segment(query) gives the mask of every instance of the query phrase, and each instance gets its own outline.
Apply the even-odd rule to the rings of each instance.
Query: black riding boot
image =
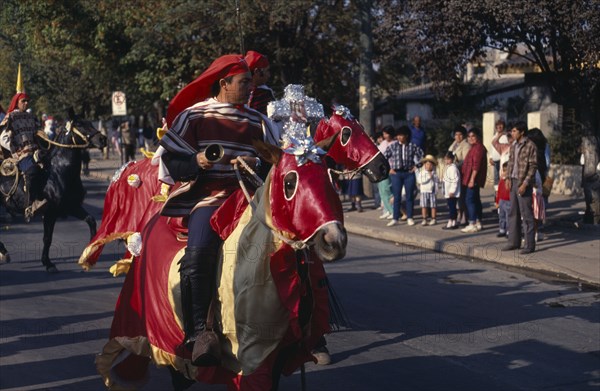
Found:
[[[180,281],[184,330],[185,334],[185,346],[192,351],[192,364],[196,366],[215,366],[220,364],[221,354],[218,336],[211,330],[207,330],[207,318],[209,314],[209,309],[215,287],[215,275],[219,252],[215,249],[192,247],[188,247],[184,256],[181,261],[180,272]]]

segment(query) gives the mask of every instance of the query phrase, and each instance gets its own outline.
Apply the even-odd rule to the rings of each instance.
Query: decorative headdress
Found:
[[[29,99],[29,96],[25,93],[25,89],[23,83],[21,73],[21,66],[19,62],[18,66],[18,70],[16,88],[16,93],[13,97],[8,108],[7,113],[9,113],[17,109],[18,103],[22,98]]]
[[[284,121],[282,139],[285,152],[295,155],[299,166],[307,162],[307,161],[320,162],[320,156],[326,152],[317,147],[307,131],[308,123],[319,120],[324,117],[323,106],[314,99],[304,95],[304,87],[301,85],[294,85],[292,84],[285,87],[284,92],[284,98],[277,101],[272,101],[268,104],[267,109],[268,116],[275,121]]]

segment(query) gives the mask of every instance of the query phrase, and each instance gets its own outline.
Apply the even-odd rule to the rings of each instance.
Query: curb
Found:
[[[396,243],[396,245],[421,248],[436,252],[465,258],[471,260],[475,260],[505,265],[510,267],[551,276],[558,279],[581,283],[594,288],[600,288],[600,283],[578,272],[553,263],[546,258],[542,263],[535,258],[543,256],[543,252],[536,252],[526,255],[521,255],[518,250],[507,252],[500,249],[507,243],[489,242],[483,242],[472,237],[466,237],[461,240],[454,238],[447,238],[433,239],[415,232],[392,232],[388,230],[376,228],[345,221],[344,225],[347,232],[367,237]]]

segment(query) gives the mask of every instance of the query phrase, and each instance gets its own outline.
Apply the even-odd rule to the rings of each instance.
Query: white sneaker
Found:
[[[388,215],[389,216],[391,215],[386,211],[381,215],[380,214],[379,219],[387,219]]]
[[[394,226],[398,224],[398,220],[393,219],[389,221],[389,222],[385,225],[389,227]]]
[[[466,233],[473,233],[478,231],[476,225],[470,224],[468,226],[462,229],[461,228],[461,232]]]
[[[393,214],[390,213],[387,217],[388,220],[392,220],[393,218]]]
[[[415,225],[415,223],[413,219],[411,218],[407,218],[407,225],[411,226]]]
[[[478,220],[477,219],[475,226],[477,230],[477,231],[481,231],[482,229],[482,225],[480,221]]]
[[[437,222],[436,219],[433,219],[429,221],[428,225],[431,226],[436,225]]]
[[[423,220],[421,224],[422,226],[426,226],[427,224],[427,220],[425,220],[427,219]]]

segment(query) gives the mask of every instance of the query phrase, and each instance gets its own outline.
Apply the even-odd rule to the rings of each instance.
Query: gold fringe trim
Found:
[[[152,158],[154,156],[154,152],[149,151],[142,147],[138,150],[143,154],[145,158]]]
[[[135,232],[129,231],[130,232],[113,233],[88,245],[83,251],[79,259],[78,264],[86,271],[90,270],[94,265],[87,262],[88,258],[101,246],[118,239],[122,239],[124,240]]]
[[[136,355],[149,358],[158,366],[171,366],[177,370],[189,379],[195,380],[197,373],[197,367],[193,366],[190,361],[169,353],[150,344],[147,338],[142,336],[136,337],[116,337],[104,345],[101,353],[96,356],[95,362],[98,373],[100,374],[106,387],[112,390],[122,391],[135,389],[130,385],[118,384],[118,380],[112,377],[111,371],[120,354],[125,350]]]
[[[118,261],[110,267],[109,272],[112,273],[113,277],[116,277],[122,274],[127,274],[131,266],[134,257],[132,256],[131,258],[127,259],[122,259]]]

